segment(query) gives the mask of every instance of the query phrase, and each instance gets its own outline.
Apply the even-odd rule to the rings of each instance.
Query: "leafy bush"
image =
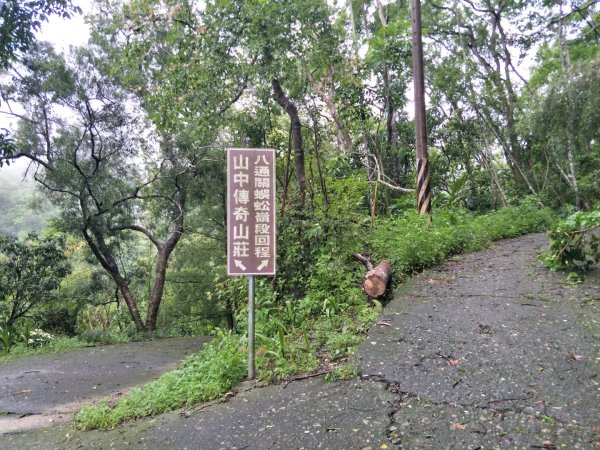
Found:
[[[73,337],[76,333],[76,328],[78,309],[74,308],[69,308],[61,306],[62,307],[54,308],[48,307],[40,319],[40,326],[44,329],[55,333],[66,334]]]
[[[550,251],[542,254],[541,259],[548,268],[555,270],[584,271],[589,269],[600,262],[600,210],[586,212],[580,211],[571,215],[566,219],[558,223],[548,234],[551,239]]]
[[[61,281],[71,270],[70,266],[65,255],[65,240],[61,238],[38,238],[36,234],[31,234],[21,241],[13,237],[0,235],[0,322],[7,327],[13,327],[18,320],[28,317],[35,310],[58,301],[55,292],[60,286]]]
[[[133,339],[131,339],[123,333],[119,333],[115,331],[107,329],[92,329],[80,332],[80,338],[91,344],[98,344],[105,345],[119,343],[128,342]]]
[[[15,335],[10,353],[0,353],[0,361],[6,361],[33,355],[45,353],[58,353],[77,349],[85,346],[88,344],[78,338],[62,336],[55,336],[51,341],[46,344],[41,346],[33,347],[22,341],[19,341],[17,333]],[[3,348],[3,346],[0,342],[0,352]]]
[[[40,329],[35,329],[31,331],[27,340],[27,345],[34,348],[41,347],[46,345],[50,343],[54,340],[54,336],[51,334],[44,331]]]

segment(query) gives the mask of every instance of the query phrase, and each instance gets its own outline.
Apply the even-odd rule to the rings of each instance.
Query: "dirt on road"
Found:
[[[163,373],[175,367],[178,362],[186,356],[198,351],[208,338],[192,337],[167,339],[85,348],[58,354],[43,354],[0,364],[0,434],[40,426],[67,421],[82,404],[108,395],[117,396],[121,395],[130,387],[142,384],[157,378]]]
[[[497,243],[492,249],[459,257],[412,278],[398,290],[354,358],[361,376],[353,380],[328,383],[318,378],[242,391],[224,401],[128,423],[108,432],[79,432],[66,425],[1,436],[0,447],[8,449],[134,448],[145,449],[386,449],[600,449],[600,271],[589,273],[582,284],[567,284],[564,274],[550,272],[539,265],[538,254],[549,242],[544,235],[536,234]]]

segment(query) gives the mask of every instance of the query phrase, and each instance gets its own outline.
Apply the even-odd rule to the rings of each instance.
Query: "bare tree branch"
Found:
[[[164,242],[157,238],[151,231],[144,227],[137,225],[121,225],[119,226],[111,227],[109,231],[119,231],[128,230],[137,231],[142,233],[147,236],[150,241],[159,249],[160,249],[164,246]]]

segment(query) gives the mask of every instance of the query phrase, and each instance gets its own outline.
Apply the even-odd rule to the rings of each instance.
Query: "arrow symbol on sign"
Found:
[[[244,271],[246,271],[246,268],[241,261],[237,260],[234,260],[234,265]]]
[[[269,262],[269,260],[262,260],[261,264],[257,267],[258,272],[259,271],[263,269],[268,266]]]

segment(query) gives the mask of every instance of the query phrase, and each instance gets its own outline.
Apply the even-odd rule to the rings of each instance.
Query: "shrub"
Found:
[[[550,209],[539,208],[534,202],[526,201],[522,205],[509,207],[484,215],[476,216],[462,209],[440,210],[434,217],[433,223],[427,223],[427,219],[418,216],[416,212],[409,211],[396,218],[382,220],[374,230],[371,248],[375,260],[389,259],[397,280],[399,275],[408,275],[442,262],[448,257],[459,253],[476,251],[486,247],[490,242],[534,232],[544,231],[552,223],[554,216]]]
[[[40,329],[35,329],[29,333],[29,337],[27,340],[27,344],[29,347],[36,348],[44,346],[51,343],[54,339],[53,335],[44,331]]]
[[[600,238],[599,234],[600,226],[600,209],[587,212],[580,211],[571,215],[566,219],[558,223],[548,234],[551,239],[549,252],[543,253],[541,259],[547,267],[554,270],[581,271],[586,271],[600,262]]]

